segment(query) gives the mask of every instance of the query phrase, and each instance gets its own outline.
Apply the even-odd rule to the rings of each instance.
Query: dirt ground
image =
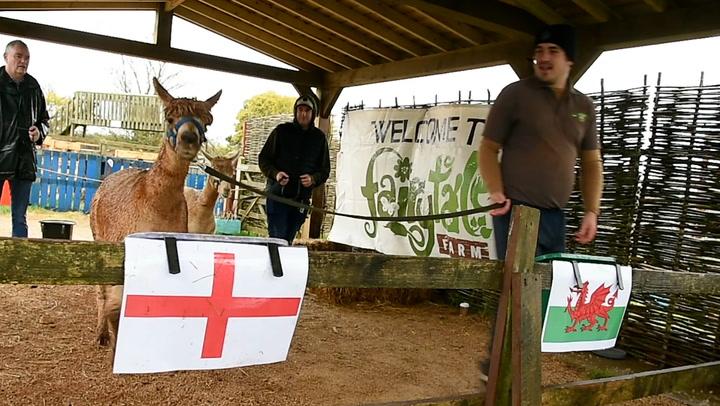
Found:
[[[224,370],[138,375],[112,375],[110,351],[94,344],[95,309],[94,288],[89,286],[56,286],[0,285],[0,404],[7,405],[231,405],[345,405],[370,404],[453,395],[478,391],[484,387],[479,374],[479,364],[487,355],[490,321],[478,315],[460,316],[457,309],[447,305],[429,303],[412,306],[366,303],[343,306],[331,305],[309,292],[306,296],[287,361],[282,363]],[[630,373],[620,364],[592,367],[592,354],[543,354],[543,384],[555,384],[587,379],[600,370],[614,374]],[[29,214],[30,237],[41,237],[39,219],[58,218],[76,220],[72,239],[91,240],[86,216],[33,210]],[[626,403],[636,405],[685,405],[668,397],[653,397]],[[0,236],[9,235],[9,215],[1,215]]]

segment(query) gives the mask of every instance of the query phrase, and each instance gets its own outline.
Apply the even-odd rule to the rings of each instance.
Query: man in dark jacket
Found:
[[[298,98],[294,105],[294,120],[277,126],[271,133],[259,155],[259,167],[267,179],[267,189],[269,193],[307,204],[312,194],[312,189],[326,182],[330,171],[330,165],[328,145],[325,134],[313,125],[317,108],[315,99],[311,96],[306,95]],[[307,216],[307,210],[277,202],[267,198],[267,216],[269,237],[286,239],[290,245]]]
[[[0,184],[9,181],[11,194],[12,230],[12,237],[28,237],[26,214],[32,184],[36,177],[35,145],[41,145],[46,135],[49,118],[41,88],[36,79],[27,73],[30,56],[28,46],[18,39],[7,44],[4,54],[5,65],[0,71]]]

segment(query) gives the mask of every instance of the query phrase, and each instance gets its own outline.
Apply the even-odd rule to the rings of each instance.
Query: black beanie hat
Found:
[[[564,50],[564,51],[569,61],[575,61],[575,31],[572,26],[565,24],[559,24],[555,25],[549,25],[543,28],[535,37],[534,46],[536,46],[541,43],[550,43],[555,44]]]
[[[311,121],[314,121],[317,114],[317,106],[316,101],[314,97],[310,95],[302,95],[296,99],[293,109],[294,116],[295,122],[297,119],[297,110],[300,105],[306,106],[311,109],[312,113],[311,117]]]
[[[294,105],[294,109],[297,109],[298,106],[303,105],[307,106],[308,107],[315,112],[316,110],[315,100],[310,96],[308,95],[303,95],[299,97],[295,101]]]

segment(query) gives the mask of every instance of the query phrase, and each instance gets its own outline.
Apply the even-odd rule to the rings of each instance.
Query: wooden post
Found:
[[[171,43],[173,12],[164,10],[164,6],[159,6],[156,16],[155,33],[155,41],[158,46],[165,48],[170,48]]]
[[[540,404],[541,395],[540,370],[540,292],[542,285],[541,276],[533,272],[539,222],[539,210],[516,205],[513,209],[504,270],[503,284],[494,334],[485,404],[489,406],[494,405],[533,405]]]
[[[307,235],[311,238],[320,238],[322,233],[322,224],[325,216],[320,213],[312,212],[308,221],[309,225],[309,231]],[[325,184],[314,188],[312,196],[312,206],[324,209],[326,201]],[[318,120],[318,128],[326,134],[329,142],[331,137],[330,132],[330,117],[320,117]]]

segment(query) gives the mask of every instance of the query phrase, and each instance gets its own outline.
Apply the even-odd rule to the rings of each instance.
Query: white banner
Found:
[[[125,239],[125,284],[113,373],[144,373],[180,370],[217,369],[285,361],[294,331],[308,277],[308,255],[305,247],[278,247],[284,273],[283,277],[274,277],[271,269],[268,247],[264,245],[232,242],[204,241],[176,241],[181,273],[170,275],[164,240],[155,238],[144,238],[132,235]]]
[[[349,112],[345,118],[340,151],[337,162],[336,211],[362,215],[383,216],[423,215],[456,212],[490,204],[486,189],[478,173],[476,154],[490,105],[446,105],[423,109],[380,109]],[[489,214],[482,214],[442,220],[417,222],[377,222],[351,219],[335,216],[329,240],[394,255],[445,256],[472,258],[497,258],[492,234],[492,221]]]

